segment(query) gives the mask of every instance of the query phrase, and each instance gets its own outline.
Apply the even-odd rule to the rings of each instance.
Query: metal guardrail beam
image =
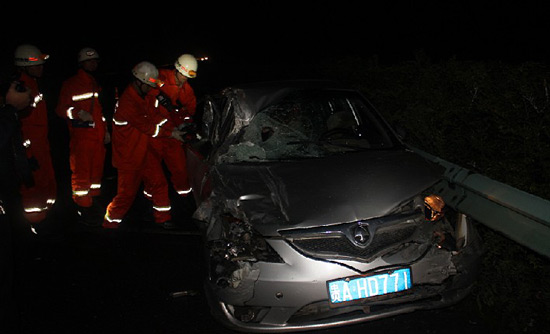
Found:
[[[426,158],[446,168],[444,181],[437,185],[436,190],[445,200],[447,205],[470,216],[481,223],[534,251],[550,258],[550,201],[533,195],[466,169],[411,146],[412,150]]]

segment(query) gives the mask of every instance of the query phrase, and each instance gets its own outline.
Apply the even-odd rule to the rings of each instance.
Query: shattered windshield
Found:
[[[348,92],[332,91],[296,91],[289,94],[259,111],[246,127],[242,128],[235,141],[228,147],[228,151],[219,158],[225,162],[274,161],[323,157],[331,155],[374,149],[391,148],[393,143],[385,128],[360,95]]]

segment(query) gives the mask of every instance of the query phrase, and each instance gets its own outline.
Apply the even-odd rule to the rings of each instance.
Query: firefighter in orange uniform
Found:
[[[103,228],[117,228],[133,203],[145,174],[158,173],[150,171],[152,167],[148,164],[149,144],[150,138],[160,137],[173,138],[179,141],[183,141],[180,131],[174,127],[165,126],[166,121],[162,120],[155,123],[149,116],[148,103],[147,95],[152,88],[162,83],[158,78],[158,69],[152,64],[148,62],[139,62],[132,71],[134,79],[121,96],[113,117],[112,155],[112,162],[118,173],[118,187],[116,195],[108,206],[104,217]],[[164,210],[155,211],[155,222],[161,224],[170,220],[170,215]],[[156,203],[153,198],[154,205],[161,207],[166,203]]]
[[[74,76],[66,80],[62,86],[56,111],[59,116],[67,120],[70,138],[70,166],[72,173],[71,180],[73,201],[76,203],[81,222],[88,225],[101,225],[104,211],[93,198],[100,195],[101,183],[103,173],[106,149],[104,145],[110,142],[110,136],[105,123],[99,98],[101,89],[93,75],[98,66],[99,58],[97,51],[91,48],[82,48],[78,54],[78,60],[79,68]]]
[[[175,69],[161,69],[159,72],[159,77],[165,84],[159,88],[161,94],[165,97],[169,98],[170,105],[167,109],[165,104],[159,103],[161,107],[168,111],[171,119],[177,127],[185,123],[191,122],[196,109],[196,98],[193,90],[187,79],[196,78],[197,74],[198,64],[196,58],[190,54],[183,54],[175,61],[174,65]]]
[[[193,90],[187,79],[196,77],[198,64],[196,58],[189,54],[182,54],[176,61],[173,69],[159,69],[159,78],[163,81],[164,85],[151,91],[150,95],[154,96],[156,100],[151,113],[152,118],[156,115],[166,119],[169,126],[182,127],[191,122],[196,108],[196,98]],[[185,151],[182,143],[171,138],[156,138],[151,141],[151,148],[154,152],[153,156],[159,161],[153,162],[160,164],[163,160],[170,173],[170,180],[177,194],[183,197],[187,196],[192,190],[189,184],[187,172]],[[151,198],[168,196],[163,187],[156,187],[157,192],[150,186],[151,182],[146,179],[144,192],[147,197]],[[164,175],[164,171],[160,169],[162,176],[156,175],[149,175],[157,180]],[[165,228],[175,228],[174,224],[170,225],[166,224]]]
[[[47,107],[43,95],[40,91],[38,80],[42,77],[44,64],[49,55],[43,54],[35,45],[24,44],[17,47],[14,54],[15,62],[19,76],[17,80],[21,81],[30,90],[33,101],[24,113],[21,119],[21,130],[27,156],[33,169],[34,187],[22,186],[21,195],[25,219],[31,223],[31,230],[36,233],[40,224],[44,220],[56,201],[57,185],[51,158],[48,134],[49,127],[48,122]]]

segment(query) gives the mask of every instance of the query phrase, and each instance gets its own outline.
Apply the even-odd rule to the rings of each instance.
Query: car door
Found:
[[[219,128],[220,108],[215,98],[208,98],[202,107],[202,117],[200,134],[202,138],[199,141],[187,146],[186,152],[188,176],[190,184],[193,190],[193,193],[196,203],[199,204],[210,195],[211,191],[210,185],[207,178],[211,165],[209,161],[214,146],[218,139]]]
[[[199,204],[210,196],[212,189],[211,181],[209,175],[215,164],[217,154],[227,137],[232,124],[234,124],[234,116],[232,99],[222,96],[213,96],[206,100],[202,111],[201,134],[203,137],[200,141],[191,145],[187,145],[187,165],[190,184],[192,188],[196,203]]]

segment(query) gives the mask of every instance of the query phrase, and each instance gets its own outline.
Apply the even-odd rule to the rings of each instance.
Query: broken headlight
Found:
[[[222,251],[224,259],[231,261],[249,261],[254,262],[258,261],[271,262],[282,262],[282,260],[266,241],[265,238],[255,231],[249,223],[225,213],[222,217],[224,228],[224,238],[216,241],[220,247],[218,247],[218,251]]]
[[[219,286],[224,286],[233,273],[239,271],[248,263],[252,263],[261,261],[266,262],[275,262],[282,263],[283,261],[280,257],[260,234],[255,231],[249,223],[225,213],[221,218],[223,229],[222,238],[209,241],[210,259],[210,272],[211,280],[215,281]]]
[[[436,221],[443,217],[443,210],[445,206],[444,200],[439,196],[432,194],[424,198],[425,213],[425,217],[427,221]]]
[[[411,214],[414,212],[419,212],[424,211],[426,221],[434,222],[440,219],[444,216],[444,212],[445,204],[444,200],[439,196],[426,191],[422,194],[420,194],[397,205],[395,209],[390,213],[391,215],[404,214]]]

